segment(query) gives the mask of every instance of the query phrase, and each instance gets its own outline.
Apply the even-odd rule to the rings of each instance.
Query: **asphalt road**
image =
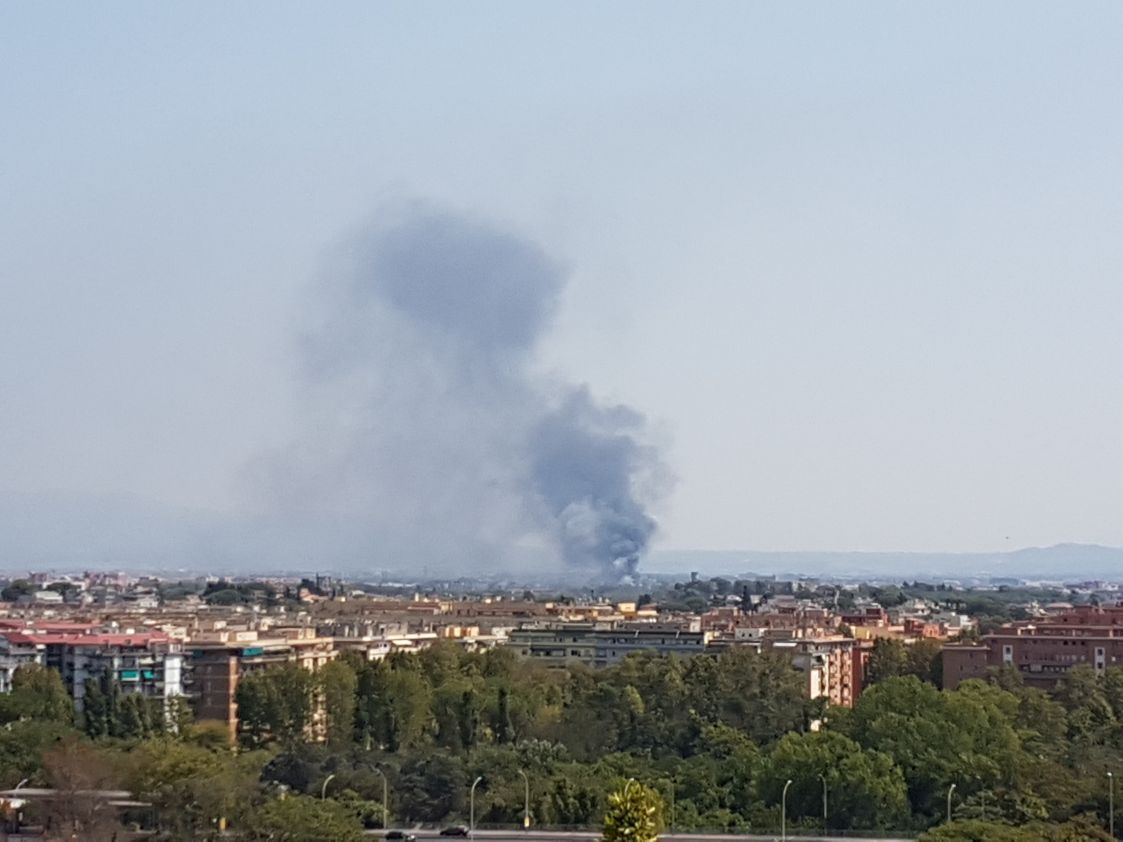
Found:
[[[598,842],[602,835],[597,831],[502,830],[477,829],[470,839],[481,842]],[[659,838],[676,842],[775,842],[781,838],[779,833],[760,835],[677,833],[665,833]],[[876,839],[880,842],[913,842],[914,838],[863,837],[858,835],[838,836],[796,836],[789,833],[788,838],[792,842],[853,842],[860,839]],[[458,837],[441,837],[437,830],[410,830],[419,840],[446,840],[452,842]],[[381,836],[383,831],[367,831],[370,835]]]

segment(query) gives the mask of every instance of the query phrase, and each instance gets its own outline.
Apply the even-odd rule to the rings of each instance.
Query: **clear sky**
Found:
[[[310,285],[330,270],[332,252],[387,201],[420,199],[524,234],[573,271],[537,364],[642,410],[653,424],[679,482],[658,509],[661,547],[723,549],[986,550],[1065,541],[1123,543],[1123,5],[1034,3],[404,2],[268,3],[0,3],[0,495],[127,495],[159,505],[225,511],[241,507],[246,462],[295,435],[294,343]]]

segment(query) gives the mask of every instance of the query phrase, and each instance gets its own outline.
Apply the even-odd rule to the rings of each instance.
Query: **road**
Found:
[[[476,842],[598,842],[602,837],[598,831],[500,830],[477,829],[470,837]],[[676,842],[775,842],[781,839],[779,832],[761,835],[678,833],[660,835],[661,840],[672,840]],[[787,838],[793,842],[854,842],[861,839],[875,839],[879,842],[913,842],[916,837],[864,837],[858,834],[843,836],[808,836],[789,833]],[[440,837],[438,831],[420,829],[408,831],[417,837],[418,841],[442,839],[451,842],[456,838]],[[370,835],[381,836],[383,831],[367,831]]]

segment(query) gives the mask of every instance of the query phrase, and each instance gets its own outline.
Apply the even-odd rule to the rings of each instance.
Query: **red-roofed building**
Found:
[[[29,624],[18,621],[0,620],[0,692],[10,692],[12,674],[23,664],[35,663],[58,670],[80,713],[83,707],[87,681],[99,679],[108,672],[124,694],[140,694],[149,698],[170,698],[183,695],[183,658],[180,642],[161,632],[100,632],[93,624],[36,622]]]
[[[990,668],[1005,667],[1016,669],[1028,685],[1051,691],[1073,666],[1087,665],[1099,672],[1109,667],[1123,666],[1123,605],[1100,607],[1083,605],[1061,609],[1043,618],[1006,624],[983,637],[979,645],[945,646],[943,650],[943,686],[950,690],[966,679],[984,677]]]
[[[138,693],[150,698],[170,698],[183,695],[183,656],[180,642],[162,633],[145,632],[136,634],[115,632],[80,634],[42,634],[46,648],[46,665],[58,670],[75,700],[76,709],[82,711],[87,681],[101,677],[107,671],[119,683],[123,693]]]

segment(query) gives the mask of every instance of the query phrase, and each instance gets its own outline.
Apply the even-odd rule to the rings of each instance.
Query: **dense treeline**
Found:
[[[318,838],[315,821],[341,839],[382,822],[384,784],[391,824],[440,823],[466,819],[470,782],[482,775],[476,799],[477,822],[516,825],[525,811],[523,772],[530,782],[530,813],[536,825],[598,826],[610,792],[631,777],[662,794],[666,823],[676,829],[711,828],[771,831],[778,827],[780,797],[788,779],[787,813],[793,825],[822,829],[824,785],[828,794],[826,823],[831,830],[930,828],[928,839],[1102,839],[1108,810],[1107,773],[1123,766],[1123,670],[1073,669],[1052,696],[1023,686],[1015,672],[1002,672],[945,693],[918,676],[931,667],[885,649],[883,674],[851,710],[823,709],[802,699],[800,675],[785,657],[738,648],[715,656],[680,658],[640,655],[606,670],[540,671],[503,649],[473,655],[452,644],[372,663],[349,659],[325,666],[316,675],[288,666],[247,676],[239,685],[240,747],[231,752],[221,726],[181,722],[172,731],[143,738],[77,725],[98,738],[79,737],[52,673],[29,671],[0,709],[0,766],[10,785],[23,778],[56,786],[68,751],[83,751],[82,774],[126,786],[158,807],[160,822],[172,838],[216,831],[215,818],[224,815],[245,838],[263,838],[267,828],[283,827],[291,839]],[[942,827],[953,783],[952,808],[956,821]]]
[[[944,584],[905,581],[900,584],[844,586],[835,584],[765,579],[730,579],[721,576],[678,582],[639,597],[639,603],[657,602],[662,609],[701,613],[732,599],[750,607],[758,599],[767,600],[777,596],[793,596],[844,611],[854,609],[859,599],[869,600],[886,608],[898,607],[911,599],[919,599],[974,617],[987,629],[997,624],[1029,617],[1025,606],[1034,602],[1047,603],[1064,599],[1080,604],[1089,597],[1074,590],[1001,584],[993,588],[960,588]],[[622,592],[608,595],[621,599],[632,599],[632,594]]]

